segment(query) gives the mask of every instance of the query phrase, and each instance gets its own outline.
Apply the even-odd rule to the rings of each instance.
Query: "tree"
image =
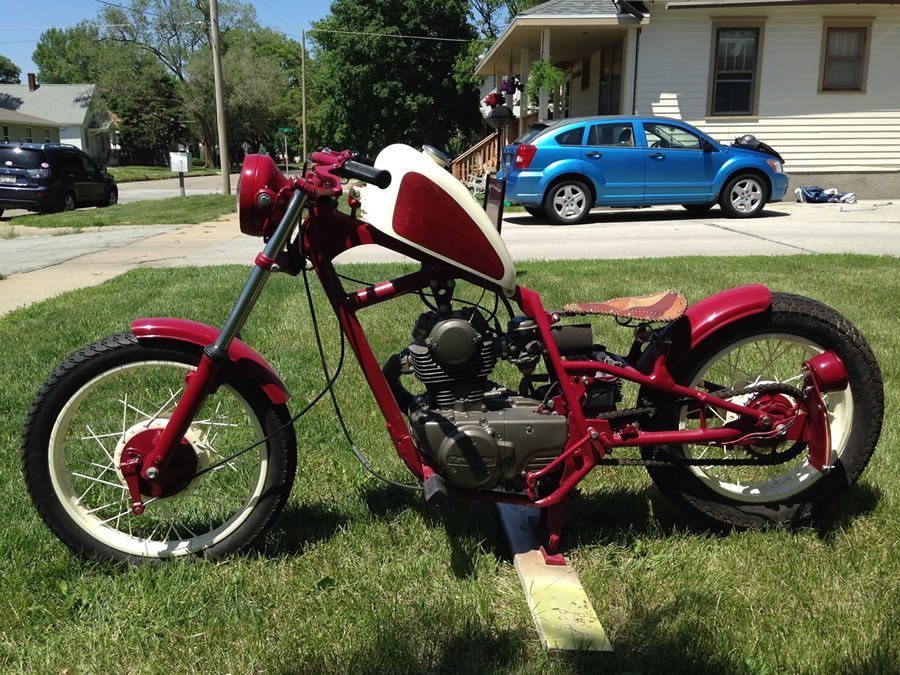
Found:
[[[472,91],[459,92],[453,77],[454,62],[476,34],[467,21],[468,0],[334,0],[331,15],[316,23],[313,36],[318,47],[316,75],[312,95],[319,101],[314,118],[318,132],[334,147],[355,147],[371,153],[392,142],[446,146],[449,139],[460,133],[470,134],[480,127],[477,97]],[[462,41],[396,39],[363,34],[384,33],[449,38]]]
[[[100,65],[103,46],[97,28],[87,23],[80,23],[74,27],[65,29],[51,28],[41,34],[32,57],[33,61],[38,67],[37,77],[40,82],[49,84],[86,83],[95,83],[102,70]]]
[[[196,114],[202,107],[190,105],[200,93],[192,89],[188,69],[194,53],[208,45],[210,40],[209,4],[207,0],[134,0],[127,6],[104,6],[99,16],[106,26],[103,36],[106,40],[135,46],[153,55],[164,69],[178,80],[181,94],[202,139],[207,166],[211,165],[215,135],[215,124],[208,118]],[[233,0],[222,0],[219,4],[219,23],[223,41],[229,31],[236,28],[253,29],[258,27],[254,7]]]
[[[21,72],[20,68],[7,57],[0,55],[0,83],[5,84],[18,84],[20,81],[20,76]]]

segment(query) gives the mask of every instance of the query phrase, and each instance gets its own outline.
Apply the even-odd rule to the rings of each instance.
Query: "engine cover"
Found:
[[[426,453],[451,483],[464,488],[490,488],[500,482],[513,480],[527,472],[543,468],[562,452],[568,439],[568,424],[565,416],[537,413],[537,401],[528,398],[503,396],[485,398],[485,410],[438,410],[422,407],[411,412],[410,417],[412,430],[420,449]]]

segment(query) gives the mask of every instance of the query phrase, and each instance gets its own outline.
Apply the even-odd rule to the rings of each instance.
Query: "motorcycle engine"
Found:
[[[419,447],[450,482],[465,489],[490,488],[500,484],[513,489],[521,489],[525,473],[543,468],[563,451],[568,437],[567,418],[548,411],[539,412],[539,400],[516,395],[488,381],[501,352],[501,336],[494,332],[476,308],[466,308],[454,311],[421,313],[413,331],[414,340],[404,355],[395,357],[402,365],[400,369],[384,368],[392,388],[407,403],[412,432]],[[412,371],[425,387],[425,395],[412,396],[398,383],[401,370]]]

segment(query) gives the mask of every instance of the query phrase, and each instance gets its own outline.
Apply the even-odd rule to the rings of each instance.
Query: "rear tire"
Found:
[[[102,339],[71,355],[48,379],[39,391],[26,421],[21,454],[25,482],[33,502],[47,525],[59,539],[82,556],[137,563],[190,554],[222,557],[246,547],[262,534],[281,510],[290,492],[296,464],[295,438],[286,407],[273,405],[257,384],[226,375],[225,383],[207,400],[186,435],[179,460],[165,470],[176,482],[166,494],[155,499],[145,496],[146,511],[138,517],[130,514],[130,495],[117,463],[127,440],[163,425],[178,400],[185,376],[197,366],[201,351],[182,344],[144,346],[129,332]],[[231,458],[235,452],[267,436],[271,437],[257,448]]]
[[[585,218],[593,206],[593,196],[591,190],[583,181],[568,179],[553,185],[546,193],[543,204],[544,213],[554,223],[564,225],[577,224]]]
[[[67,190],[63,195],[58,207],[56,211],[65,212],[75,210],[77,206],[75,193]]]
[[[825,395],[832,435],[831,471],[823,475],[809,465],[805,449],[795,456],[786,455],[785,462],[776,465],[744,467],[725,466],[647,467],[652,479],[667,497],[706,523],[721,527],[756,528],[772,524],[795,525],[807,521],[817,508],[831,503],[858,479],[874,451],[880,433],[883,416],[883,389],[880,369],[869,346],[852,324],[831,308],[808,298],[775,292],[770,311],[739,321],[703,342],[680,363],[673,374],[676,383],[712,392],[720,388],[741,387],[753,382],[781,382],[798,386],[801,362],[821,351],[832,350],[844,361],[850,380],[846,390]],[[739,447],[729,451],[716,447],[671,445],[645,450],[646,458],[748,457],[747,451]],[[656,401],[660,411],[651,419],[650,429],[669,430],[681,427],[697,428],[696,416],[689,419],[686,406],[674,407],[673,401]],[[724,424],[707,408],[709,423]],[[774,449],[783,453],[791,441],[787,441]]]

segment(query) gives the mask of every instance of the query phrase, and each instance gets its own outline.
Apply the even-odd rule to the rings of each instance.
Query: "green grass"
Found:
[[[36,227],[63,228],[105,227],[119,225],[171,224],[191,224],[211,221],[235,210],[235,197],[222,195],[192,195],[155,200],[146,200],[104,208],[82,209],[67,212],[44,214],[30,214],[12,218],[8,224]]]
[[[887,413],[880,445],[860,483],[810,528],[715,535],[692,530],[655,489],[643,470],[634,468],[595,470],[570,514],[564,544],[616,649],[614,653],[550,657],[542,651],[491,505],[454,503],[443,516],[424,509],[419,497],[400,494],[367,476],[351,457],[329,407],[323,403],[298,425],[299,470],[288,508],[257,550],[225,562],[182,560],[156,567],[130,568],[75,559],[44,526],[28,500],[17,465],[21,425],[35,390],[54,367],[81,344],[126,328],[133,317],[174,315],[221,325],[248,272],[240,267],[141,271],[16,312],[0,320],[0,438],[6,460],[0,479],[3,520],[0,542],[0,671],[51,672],[496,672],[563,673],[574,672],[815,673],[900,671],[900,404],[900,349],[895,312],[900,305],[900,276],[896,257],[831,256],[697,258],[519,264],[520,283],[545,293],[546,306],[679,287],[693,301],[726,286],[757,281],[827,301],[855,323],[871,343],[883,368]],[[242,334],[275,365],[292,391],[295,411],[320,388],[322,380],[299,281],[276,275]],[[336,389],[350,428],[379,471],[407,481],[372,399],[351,360]],[[369,309],[361,316],[380,358],[407,346],[419,303],[410,298]],[[613,349],[623,349],[630,333],[608,321],[597,321],[594,332]],[[349,266],[345,272],[359,278],[384,279],[408,269],[401,266]],[[336,357],[336,323],[315,290],[326,345]]]
[[[168,166],[164,167],[154,166],[129,166],[107,167],[107,171],[114,176],[118,183],[178,178],[178,174],[171,171]],[[219,173],[218,168],[212,168],[194,167],[191,171],[184,174],[186,177],[197,176],[215,175]]]

